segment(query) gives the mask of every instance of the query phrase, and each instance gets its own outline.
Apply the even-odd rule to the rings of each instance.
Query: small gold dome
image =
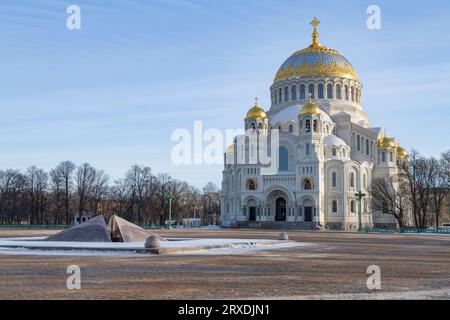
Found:
[[[395,139],[396,138],[389,138],[387,135],[386,131],[385,130],[384,136],[378,140],[378,146],[381,148],[396,148],[397,146]]]
[[[398,146],[397,149],[397,155],[400,157],[407,157],[408,155],[408,154],[407,150],[403,148],[400,146]]]
[[[235,145],[234,144],[230,144],[232,145],[229,145],[226,151],[226,154],[233,154],[235,149]]]
[[[320,109],[313,100],[310,99],[302,108],[299,113],[300,116],[309,115],[320,115],[321,113]]]
[[[255,104],[248,112],[246,116],[246,119],[267,119],[267,114],[264,110],[264,109],[259,106],[258,102],[258,98],[255,99]]]

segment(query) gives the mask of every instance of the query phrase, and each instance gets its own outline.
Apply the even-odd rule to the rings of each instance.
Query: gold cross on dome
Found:
[[[310,24],[312,25],[314,29],[313,30],[312,38],[313,42],[312,45],[314,47],[320,47],[319,40],[318,42],[319,35],[317,29],[317,27],[320,23],[320,19],[319,21],[315,16],[314,18]]]
[[[313,20],[312,20],[310,24],[315,28],[318,28],[316,27],[320,24],[320,20],[315,17],[314,18]]]
[[[255,106],[258,106],[259,100],[259,98],[257,97],[255,97]]]

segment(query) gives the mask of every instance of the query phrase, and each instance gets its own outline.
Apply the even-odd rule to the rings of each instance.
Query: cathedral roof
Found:
[[[397,155],[400,157],[407,157],[408,155],[408,154],[407,150],[403,148],[400,146],[398,146],[397,149]]]
[[[249,119],[266,119],[267,117],[267,115],[263,108],[259,106],[258,102],[258,98],[255,98],[255,104],[247,113],[246,118]]]
[[[396,144],[395,138],[392,138],[388,137],[386,132],[385,130],[384,136],[378,139],[378,146],[381,148],[396,148],[397,146],[397,142]]]
[[[358,80],[357,74],[350,62],[339,52],[321,45],[318,41],[317,25],[321,22],[317,19],[315,17],[311,24],[314,28],[313,35],[313,43],[308,47],[294,53],[282,64],[275,77],[275,82],[293,78],[298,78],[310,76],[322,76],[339,77],[354,80]]]
[[[329,147],[335,146],[336,147],[348,147],[348,146],[345,142],[345,141],[338,137],[334,135],[326,135],[328,136],[324,137],[324,144]]]
[[[298,117],[299,111],[302,107],[302,105],[298,104],[294,104],[296,105],[292,105],[285,108],[273,115],[269,122],[273,125],[274,125],[278,123],[286,123],[290,121],[297,122],[298,122]],[[321,116],[322,121],[331,123],[335,123],[334,122],[331,118],[326,112],[319,108]]]
[[[309,99],[304,105],[301,109],[299,113],[300,116],[307,115],[319,115],[321,114],[321,110],[320,109],[315,102],[311,99]]]

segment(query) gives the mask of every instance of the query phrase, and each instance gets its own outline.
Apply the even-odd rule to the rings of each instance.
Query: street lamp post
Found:
[[[194,219],[196,218],[196,209],[197,205],[195,204],[191,207],[193,207],[193,211]]]
[[[362,200],[365,196],[366,198],[366,194],[360,191],[357,193],[355,193],[355,197],[356,197],[359,204],[358,216],[359,222],[359,226],[358,231],[361,232],[363,228],[362,227],[362,218],[361,214],[362,208]]]
[[[169,196],[169,229],[172,229],[172,204],[174,197],[172,193],[170,193]]]

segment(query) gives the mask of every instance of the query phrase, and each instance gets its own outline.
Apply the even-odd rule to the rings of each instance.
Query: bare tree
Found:
[[[152,177],[151,169],[148,167],[141,167],[137,165],[133,165],[126,175],[126,182],[130,190],[131,203],[130,204],[130,218],[142,224],[142,212],[144,207],[147,194],[147,189],[151,183]],[[136,208],[136,217],[134,217],[134,211]]]
[[[214,224],[218,221],[213,221],[214,214],[219,213],[220,211],[220,197],[218,189],[214,183],[210,182],[205,185],[202,191],[203,197],[203,210],[204,214],[203,214],[205,222],[206,222],[208,215],[211,220],[207,223]]]
[[[73,184],[73,173],[76,167],[75,164],[70,161],[64,161],[57,166],[56,170],[61,177],[64,190],[64,199],[65,221],[66,225],[71,223],[70,210],[70,203],[71,195]]]
[[[42,169],[38,169],[35,165],[27,169],[27,178],[28,191],[30,198],[30,224],[43,224],[44,220],[44,213],[46,209],[45,205],[46,203],[46,193],[45,193],[48,183],[48,174],[44,171]]]
[[[434,170],[430,161],[420,155],[417,151],[413,150],[408,160],[402,163],[400,167],[400,176],[407,181],[409,200],[411,204],[415,224],[417,228],[422,229],[426,228],[430,221],[429,206],[433,184],[432,182],[433,178]]]
[[[100,210],[100,206],[105,197],[108,193],[108,188],[109,176],[102,170],[95,170],[95,175],[93,181],[92,190],[90,196],[92,214],[97,215]]]
[[[5,171],[0,171],[0,223],[3,224],[22,223],[23,219],[27,217],[25,206],[26,206],[26,195],[27,179],[23,174],[16,170],[7,170]]]
[[[81,222],[82,215],[87,211],[89,198],[92,194],[95,186],[96,176],[97,171],[88,163],[84,163],[77,168],[76,177],[76,185],[78,200],[78,214]]]
[[[431,201],[430,206],[434,214],[436,230],[439,231],[440,217],[442,213],[445,200],[449,194],[450,186],[450,150],[443,154],[441,159],[439,160],[432,158],[429,161],[430,168],[433,172],[431,179]]]
[[[402,229],[405,224],[405,210],[408,204],[407,185],[401,181],[394,181],[399,177],[393,177],[389,178],[385,177],[381,177],[374,180],[371,185],[371,190],[372,209],[387,214],[394,216],[397,221],[399,228]]]

